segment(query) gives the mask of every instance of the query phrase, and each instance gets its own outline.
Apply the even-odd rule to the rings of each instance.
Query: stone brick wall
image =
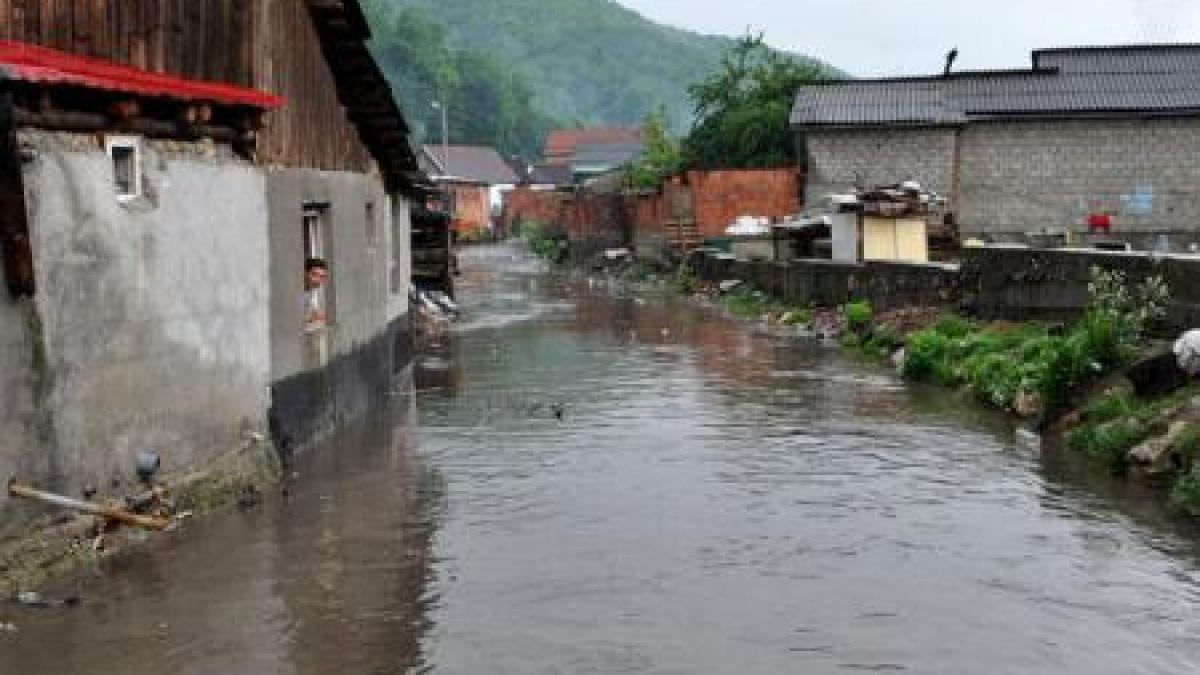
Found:
[[[959,218],[964,234],[986,233],[1000,240],[1014,240],[1028,232],[1072,230],[1086,232],[1086,217],[1095,210],[1113,211],[1113,234],[1144,240],[1146,235],[1169,234],[1173,248],[1180,248],[1197,239],[1195,234],[1200,228],[1200,119],[1132,119],[981,123],[971,125],[964,131],[961,155],[961,204]]]
[[[829,193],[843,192],[857,184],[868,186],[897,183],[906,180],[916,180],[928,189],[948,195],[952,188],[956,128],[898,128],[889,129],[813,130],[805,133],[808,160],[805,203],[818,204]]]

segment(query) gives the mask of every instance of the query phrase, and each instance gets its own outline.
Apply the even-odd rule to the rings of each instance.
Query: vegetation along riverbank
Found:
[[[1180,368],[1170,343],[1156,338],[1153,328],[1164,315],[1170,289],[1158,276],[1133,285],[1122,272],[1093,268],[1089,288],[1091,304],[1074,322],[982,321],[934,307],[908,307],[879,312],[866,301],[852,301],[832,308],[789,304],[741,280],[703,281],[686,264],[672,270],[625,259],[611,260],[599,255],[582,263],[593,271],[603,270],[612,278],[632,284],[658,283],[676,294],[720,307],[734,318],[756,322],[774,332],[831,340],[850,353],[892,365],[904,379],[966,390],[983,404],[1005,410],[1028,429],[1040,433],[1044,450],[1080,453],[1112,472],[1163,487],[1162,493],[1180,512],[1200,517],[1200,414],[1200,387]],[[535,228],[526,234],[532,250],[558,264],[568,260],[562,245],[545,230]]]

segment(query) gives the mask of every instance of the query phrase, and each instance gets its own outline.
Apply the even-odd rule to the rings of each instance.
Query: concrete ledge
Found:
[[[879,310],[910,306],[941,306],[957,308],[961,300],[958,266],[941,263],[872,262],[858,263],[820,259],[793,260],[785,263],[732,260],[722,257],[706,255],[695,258],[696,274],[703,279],[716,282],[727,279],[740,279],[773,296],[800,305],[833,306],[852,300],[867,300]]]

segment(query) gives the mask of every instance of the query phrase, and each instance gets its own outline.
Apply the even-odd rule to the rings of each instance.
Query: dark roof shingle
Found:
[[[424,146],[424,153],[436,163],[436,172],[448,175],[453,178],[494,185],[515,184],[519,182],[518,176],[511,166],[505,162],[494,148],[482,146],[454,145],[448,146],[449,162],[445,161],[442,145],[429,144]]]
[[[1200,46],[1162,46],[1044,50],[1034,53],[1035,69],[1006,71],[965,71],[946,76],[841,81],[805,86],[798,92],[792,114],[793,125],[859,125],[960,124],[974,118],[1044,114],[1063,115],[1121,112],[1157,112],[1200,111]]]

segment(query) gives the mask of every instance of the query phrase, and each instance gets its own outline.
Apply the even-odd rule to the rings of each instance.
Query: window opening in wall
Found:
[[[106,138],[107,151],[112,164],[114,180],[114,189],[118,199],[131,199],[142,195],[141,163],[141,155],[140,142],[137,137],[120,136]]]
[[[365,234],[367,246],[372,250],[376,248],[378,243],[378,225],[376,219],[376,212],[374,202],[366,202],[365,207]]]
[[[332,272],[328,256],[328,247],[327,243],[328,231],[326,224],[328,210],[326,206],[314,205],[306,205],[302,214],[302,230],[304,257],[304,327],[306,332],[317,332],[333,322],[332,294],[329,289],[332,282]]]

